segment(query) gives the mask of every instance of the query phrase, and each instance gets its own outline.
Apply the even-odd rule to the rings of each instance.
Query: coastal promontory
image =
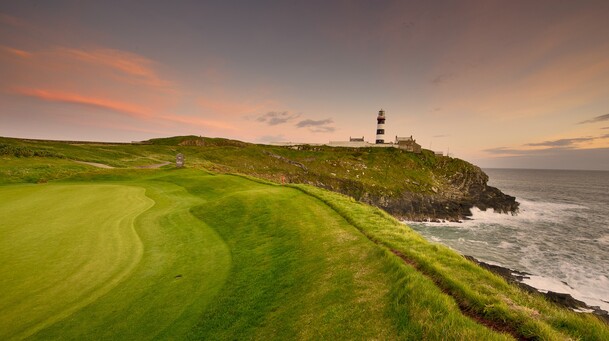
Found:
[[[268,180],[277,183],[299,183],[312,185],[350,196],[356,200],[379,207],[399,219],[414,221],[456,221],[468,218],[471,214],[470,209],[474,207],[484,210],[490,209],[500,213],[517,213],[519,204],[514,198],[487,184],[488,176],[478,167],[458,158],[440,155],[424,148],[419,154],[396,148],[358,148],[311,145],[278,146],[248,143],[229,139],[194,136],[179,136],[132,143],[86,143],[75,141],[44,141],[13,139],[3,139],[1,149],[2,154],[18,156],[42,156],[63,159],[69,158],[75,161],[101,163],[114,168],[135,167],[151,167],[165,164],[179,153],[185,155],[185,167],[201,167],[219,173],[238,173]],[[31,182],[44,182],[60,176],[69,176],[71,172],[53,172],[30,169],[26,178]]]
[[[148,142],[157,145],[194,145],[196,140],[199,147],[184,152],[193,154],[196,163],[199,157],[211,168],[223,172],[241,173],[281,183],[304,183],[347,195],[355,199],[381,208],[397,218],[414,221],[429,220],[433,221],[466,219],[471,215],[470,208],[477,207],[482,210],[492,209],[496,212],[512,214],[517,212],[519,204],[514,197],[503,193],[498,189],[487,184],[488,176],[478,167],[461,159],[436,154],[432,151],[423,149],[419,154],[396,148],[355,148],[312,145],[278,146],[251,144],[227,139],[192,137],[182,137],[170,139],[156,139]]]

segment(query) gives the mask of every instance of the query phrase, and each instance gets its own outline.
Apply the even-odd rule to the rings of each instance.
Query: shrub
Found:
[[[65,158],[64,154],[60,154],[52,151],[41,149],[34,149],[24,146],[13,145],[5,144],[0,144],[0,155],[3,155],[19,157],[50,157]]]

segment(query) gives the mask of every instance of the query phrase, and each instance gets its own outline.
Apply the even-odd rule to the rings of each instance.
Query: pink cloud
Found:
[[[163,79],[158,75],[154,68],[155,62],[147,58],[130,52],[106,48],[99,48],[88,50],[72,48],[57,48],[54,52],[61,57],[65,58],[74,59],[85,63],[109,68],[129,77],[135,82],[156,87],[167,87],[171,86],[171,82]]]
[[[73,93],[40,89],[24,88],[13,88],[10,92],[20,95],[50,102],[80,105],[94,108],[107,110],[137,118],[150,118],[151,114],[146,110],[139,106],[127,103],[115,101],[103,98],[89,97],[74,93]]]
[[[73,66],[75,61],[91,66],[103,67],[114,71],[113,77],[120,76],[123,81],[155,87],[165,90],[171,90],[172,82],[160,77],[156,69],[159,65],[154,61],[138,54],[126,51],[103,47],[94,46],[88,49],[76,47],[60,47],[46,48],[38,51],[34,54],[13,48],[0,46],[0,48],[20,57],[35,57],[37,64],[46,65],[55,62],[66,63]],[[39,27],[33,22],[29,22],[24,19],[5,14],[0,12],[0,25],[10,26],[19,29],[22,40],[28,41],[26,32],[40,34],[55,34],[53,30],[49,31],[47,27]]]
[[[233,126],[220,120],[209,120],[197,117],[174,115],[155,114],[140,106],[129,103],[122,102],[109,99],[85,96],[76,93],[27,88],[13,88],[10,92],[16,94],[48,102],[78,105],[98,109],[107,110],[139,119],[143,119],[150,123],[150,121],[179,123],[177,124],[184,125],[233,131],[238,130]]]
[[[28,58],[32,57],[32,53],[22,50],[15,48],[14,48],[7,46],[0,46],[0,49],[5,51],[13,55],[23,58]]]

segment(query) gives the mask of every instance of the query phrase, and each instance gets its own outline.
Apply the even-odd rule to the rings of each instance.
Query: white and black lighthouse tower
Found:
[[[376,144],[382,144],[384,143],[385,123],[385,119],[386,119],[384,110],[381,109],[378,114],[377,119],[376,141]]]

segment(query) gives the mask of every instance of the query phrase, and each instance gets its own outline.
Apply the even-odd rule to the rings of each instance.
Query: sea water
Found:
[[[430,241],[443,244],[463,254],[472,256],[482,261],[532,274],[524,282],[540,290],[567,293],[591,306],[597,306],[609,312],[609,172],[600,171],[525,170],[517,169],[484,169],[490,178],[489,185],[497,187],[505,193],[515,196],[520,204],[519,214],[515,215],[494,213],[492,209],[484,212],[474,207],[472,219],[457,223],[407,223]]]

